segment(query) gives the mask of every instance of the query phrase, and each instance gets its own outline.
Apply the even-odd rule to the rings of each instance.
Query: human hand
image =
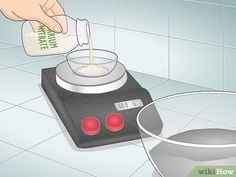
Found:
[[[52,17],[54,16],[63,15],[65,14],[63,9],[59,2],[56,0],[0,0],[0,11],[8,18],[12,20],[19,21],[27,20],[30,21],[36,21],[45,25],[46,26],[51,30],[57,33],[63,32],[66,33],[67,29],[67,27],[66,20],[57,21],[53,18]]]

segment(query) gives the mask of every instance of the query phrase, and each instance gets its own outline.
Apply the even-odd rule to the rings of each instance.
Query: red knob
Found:
[[[105,125],[107,129],[113,132],[117,132],[123,129],[124,125],[124,119],[122,115],[120,114],[113,113],[109,115],[108,116],[105,121]]]
[[[87,135],[93,136],[98,134],[100,130],[100,123],[98,119],[94,117],[88,117],[84,119],[82,123],[82,131]]]

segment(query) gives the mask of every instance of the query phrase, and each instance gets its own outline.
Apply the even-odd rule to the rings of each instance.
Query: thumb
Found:
[[[37,16],[35,20],[41,23],[46,26],[51,30],[57,33],[61,33],[62,32],[62,28],[60,24],[54,19],[51,17],[50,17],[42,11],[40,11]]]

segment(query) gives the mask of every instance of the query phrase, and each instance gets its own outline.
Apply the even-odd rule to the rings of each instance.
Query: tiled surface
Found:
[[[148,0],[144,1],[128,0],[130,1],[122,0],[116,0],[116,26],[130,29],[139,30],[141,31],[164,35],[168,35],[168,0]]]
[[[42,96],[38,98],[33,100],[20,105],[22,107],[36,112],[44,114],[50,117],[59,119],[59,118],[53,107],[48,98],[45,94],[44,96]]]
[[[208,120],[215,121],[228,126],[236,127],[236,118],[235,120],[236,115],[236,111],[234,106],[236,103],[236,95],[227,95],[223,94],[221,95],[199,115],[199,117],[204,118]]]
[[[10,158],[19,153],[23,151],[23,150],[14,146],[1,142],[0,143],[0,153],[1,151],[0,156],[0,163]]]
[[[232,91],[236,91],[236,68],[235,70],[236,62],[236,49],[233,49],[225,48],[224,55],[225,55],[224,64],[224,89],[227,90]]]
[[[150,177],[154,177],[153,174],[154,171],[155,173],[155,170],[150,161],[146,161],[133,175],[130,176],[133,177],[142,177],[146,176]],[[160,177],[160,175],[156,175],[155,177]]]
[[[175,0],[170,2],[170,35],[175,37],[194,40],[195,41],[199,41],[211,43],[221,45],[223,44],[223,7],[221,6],[211,5],[199,3],[194,3],[181,0]]]
[[[195,95],[196,94],[192,95],[178,96],[176,97],[160,101],[159,101],[155,104],[160,107],[164,108],[178,112],[184,113],[189,115],[194,116],[196,115],[203,109],[212,101],[218,96],[217,94],[213,94]]]
[[[172,112],[174,111],[166,110],[161,108],[157,108],[158,111],[161,118],[163,122],[164,127],[162,133],[162,137],[168,137],[172,135],[177,133],[180,129],[187,125],[187,123],[193,119],[193,117],[186,115],[182,113]]]
[[[195,129],[208,128],[215,128],[224,129],[228,129],[232,130],[232,129],[236,130],[236,128],[234,128],[218,123],[203,119],[199,118],[194,119],[189,125],[187,125],[183,130],[182,128],[181,132]]]
[[[163,77],[168,77],[168,38],[166,37],[159,36],[148,34],[121,29],[116,29],[116,52],[119,56],[120,60],[128,69],[158,76]]]
[[[37,144],[63,131],[64,130],[61,130],[58,122],[54,119],[48,118],[42,115],[29,111],[19,108],[15,107],[3,112],[0,112],[0,140],[2,140],[10,143],[22,148],[28,148]]]
[[[55,160],[73,167],[77,169],[84,170],[91,174],[101,177],[108,177],[112,176],[117,177],[124,176],[128,176],[137,169],[139,165],[147,159],[145,152],[140,148],[134,145],[123,143],[116,145],[106,147],[89,151],[76,150],[72,147],[70,145],[67,141],[71,142],[71,140],[66,133],[66,137],[62,134],[30,150],[36,153],[48,157],[51,159]],[[59,147],[61,148],[54,148]]]
[[[170,77],[171,79],[185,82],[205,87],[214,88],[219,90],[223,88],[223,49],[220,47],[204,44],[181,40],[175,39],[171,39],[170,44]]]
[[[67,15],[71,16],[76,19],[76,18],[85,19],[85,18],[92,22],[94,22],[109,25],[114,25],[114,8],[113,0],[98,0],[100,1],[95,0],[91,0],[87,1],[83,0],[75,0],[77,1],[71,0],[66,0],[65,2],[64,0],[64,5]]]
[[[10,177],[20,177],[18,176],[25,177],[50,177],[80,177],[91,177],[92,175],[87,174],[84,172],[79,171],[62,165],[58,163],[53,162],[49,160],[30,153],[26,152],[0,165],[0,174],[1,176]]]
[[[235,73],[234,49],[225,49],[224,78],[223,80],[223,51],[221,47],[202,44],[198,42],[212,43],[221,46],[223,42],[223,31],[225,32],[225,46],[235,47],[234,30],[235,0],[224,0],[225,5],[225,15],[224,20],[222,7],[216,4],[221,4],[223,0],[189,0],[190,2],[184,2],[184,0],[173,0],[170,4],[170,36],[196,41],[196,43],[171,39],[170,62],[170,69],[171,79],[176,79],[194,84],[203,85],[199,86],[165,79],[168,75],[168,39],[162,36],[122,29],[116,29],[116,44],[114,44],[114,28],[93,23],[99,23],[114,26],[114,17],[113,0],[91,1],[80,0],[76,1],[69,0],[64,2],[67,14],[75,18],[88,18],[91,22],[95,48],[101,48],[112,50],[116,49],[121,61],[128,69],[141,72],[130,72],[144,88],[149,89],[154,100],[161,97],[183,92],[211,90],[207,87],[222,89],[225,80],[225,90],[236,90],[234,77]],[[44,57],[40,58],[34,58],[26,56],[22,48],[16,48],[6,49],[13,46],[0,43],[0,80],[1,84],[0,93],[0,100],[20,105],[10,109],[13,105],[0,101],[0,141],[0,157],[0,162],[12,158],[0,164],[0,176],[15,177],[47,176],[54,177],[74,176],[85,177],[89,176],[108,177],[132,176],[159,177],[155,172],[150,162],[144,163],[147,159],[140,140],[87,150],[76,149],[67,133],[56,135],[65,129],[59,120],[52,118],[59,118],[40,87],[40,72],[42,68],[54,66],[65,57],[53,58]],[[163,102],[160,109],[161,116],[166,124],[171,125],[170,131],[164,132],[165,137],[182,129],[186,130],[201,127],[216,127],[227,128],[236,125],[234,108],[236,97],[220,96],[206,107],[208,101],[212,101],[212,94],[205,97],[182,99]],[[167,7],[167,1],[160,0],[156,1],[150,0],[144,2],[126,1],[116,1],[117,9],[116,25],[138,31],[167,35],[167,15],[165,11]],[[0,24],[1,28],[0,41],[6,42],[10,44],[21,45],[21,23],[11,22],[0,15]],[[42,142],[27,152],[17,155],[21,150],[16,147],[28,148]],[[192,119],[191,115],[199,114],[199,110],[203,111],[193,121],[189,123]],[[153,147],[152,141],[144,141],[148,146]],[[18,68],[4,69],[5,65]],[[143,13],[137,13],[141,6]],[[226,28],[223,30],[223,20]],[[160,76],[155,78],[152,74]],[[33,151],[41,156],[32,153]],[[151,4],[151,8],[146,6]]]
[[[96,176],[100,177],[121,176],[145,176],[149,177],[158,176],[149,162],[143,164],[148,158],[143,149],[140,140],[86,150],[77,149],[66,131],[64,134],[58,134],[65,129],[58,120],[52,118],[58,118],[53,108],[45,96],[34,98],[38,95],[44,94],[39,87],[40,81],[40,76],[14,69],[5,69],[0,72],[0,79],[4,80],[5,86],[0,88],[4,90],[0,96],[5,101],[17,103],[27,101],[27,102],[16,107],[7,110],[0,113],[0,140],[24,148],[28,148],[35,145],[35,147],[24,153],[10,159],[0,165],[0,173],[12,177],[19,175],[27,177],[34,176],[42,176],[63,177],[64,173],[67,176]],[[178,99],[173,102],[169,101],[163,102],[161,106],[166,108],[158,108],[165,125],[172,125],[169,131],[163,132],[164,137],[175,133],[185,127],[190,128],[192,124],[187,127],[188,123],[193,117],[185,114],[194,114],[211,100],[213,96],[209,95],[205,97],[192,97],[192,104],[188,105],[190,99]],[[172,94],[193,91],[210,90],[206,88],[179,82],[149,75],[130,71],[131,73],[140,83],[144,87],[148,89],[154,98],[158,98]],[[39,71],[41,67],[49,66],[53,65],[51,58],[45,60],[36,62],[26,69],[31,72],[35,71]],[[3,153],[3,159],[11,157],[22,151],[20,151],[9,148],[9,152]],[[193,122],[194,125],[208,125],[203,122],[209,119],[213,113],[209,114],[199,122]],[[222,109],[233,115],[235,114],[229,111],[235,103],[231,98],[230,105]],[[156,144],[151,141],[145,141],[147,147],[152,147]],[[211,108],[208,112],[215,112],[215,109]],[[36,168],[40,169],[36,175],[35,172]],[[14,171],[10,170],[13,166],[16,170]],[[45,65],[38,64],[45,61]],[[4,144],[3,149],[9,146]],[[216,115],[221,115],[217,111]],[[230,121],[234,122],[232,117]],[[186,111],[181,107],[185,107]],[[5,103],[2,107],[5,108]]]
[[[173,80],[169,80],[165,82],[157,87],[155,87],[149,90],[153,99],[154,100],[171,95],[172,95],[180,93],[190,92],[197,91],[202,91],[211,90],[208,88],[206,88],[194,85],[183,83],[176,81]]]
[[[41,80],[40,76],[35,75],[25,72],[14,69],[3,69],[5,70],[0,70],[0,79],[1,85],[0,100],[7,101],[11,103],[18,104],[39,96],[43,94],[41,89],[40,86],[40,80]]]

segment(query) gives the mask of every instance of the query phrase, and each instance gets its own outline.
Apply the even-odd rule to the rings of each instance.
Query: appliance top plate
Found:
[[[96,77],[86,77],[75,74],[71,69],[67,62],[67,61],[60,63],[56,68],[56,73],[57,77],[71,85],[86,86],[94,86],[105,85],[114,82],[118,81],[123,78],[126,74],[126,69],[124,65],[118,62],[112,72],[104,76]]]

